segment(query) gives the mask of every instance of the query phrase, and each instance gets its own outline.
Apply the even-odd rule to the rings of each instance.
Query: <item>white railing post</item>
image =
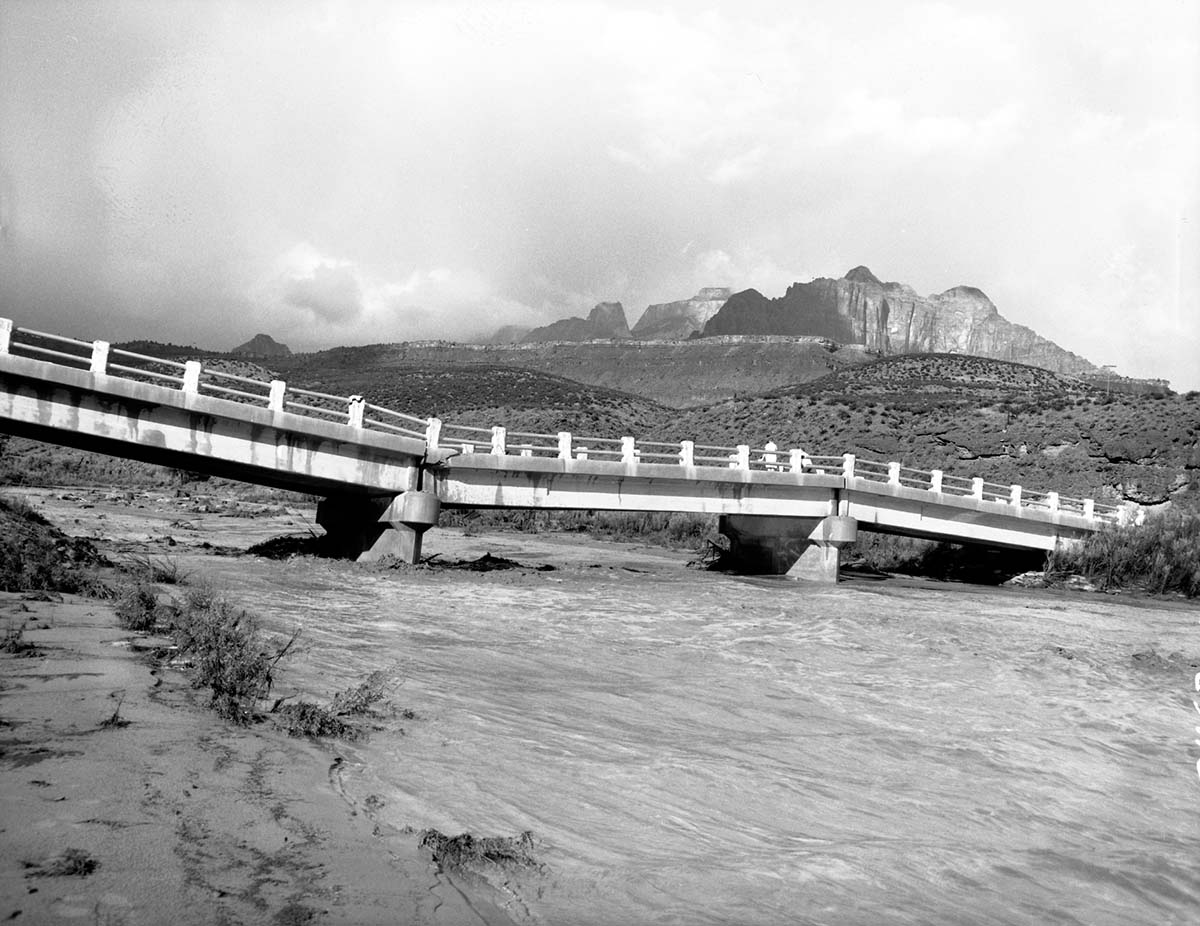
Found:
[[[622,453],[622,463],[629,464],[633,464],[637,462],[636,453],[636,442],[634,437],[630,436],[623,436],[621,439]]]
[[[929,491],[936,493],[941,494],[943,490],[942,484],[943,480],[943,471],[939,469],[935,469],[930,472],[930,480]]]
[[[888,483],[897,486],[901,484],[901,464],[898,462],[888,462]]]
[[[101,340],[95,340],[93,343],[90,364],[90,372],[94,374],[106,374],[107,370],[107,365],[110,346],[109,342]]]
[[[357,395],[349,396],[348,411],[348,426],[361,429],[364,425],[365,405],[366,405],[364,397]]]
[[[971,497],[978,500],[983,500],[984,481],[982,477],[974,477],[972,480],[972,488]]]
[[[680,464],[685,467],[694,467],[694,441],[688,440],[682,440],[680,443]]]
[[[558,458],[569,461],[572,457],[572,436],[570,432],[560,431],[558,434]]]
[[[1046,492],[1046,502],[1047,506],[1050,511],[1058,511],[1060,506],[1059,492]]]
[[[749,445],[737,445],[736,450],[736,468],[743,470],[750,470],[750,449]]]
[[[430,451],[439,449],[439,442],[443,423],[438,417],[432,417],[427,420],[426,439],[427,447]]]
[[[270,384],[270,389],[268,399],[268,409],[272,411],[283,412],[284,408],[286,389],[286,381],[272,380]]]
[[[493,426],[492,431],[491,454],[501,456],[506,455],[506,428],[502,426]]]
[[[1083,507],[1083,513],[1084,517],[1090,520],[1095,520],[1095,504],[1094,499],[1089,498],[1084,500]]]
[[[843,464],[842,468],[844,478],[850,479],[855,477],[855,465],[856,459],[854,454],[847,453],[843,455]]]
[[[1010,504],[1015,507],[1019,507],[1022,502],[1022,486],[1018,484],[1012,484],[1010,490]]]
[[[10,351],[11,339],[13,327],[13,320],[6,318],[0,318],[0,354],[8,354]]]
[[[195,394],[199,394],[199,386],[202,367],[200,361],[190,360],[185,362],[185,367],[182,386],[182,391],[186,393]]]

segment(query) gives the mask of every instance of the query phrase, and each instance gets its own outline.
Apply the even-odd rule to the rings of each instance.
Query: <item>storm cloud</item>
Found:
[[[858,263],[928,293],[967,283],[984,289],[1007,317],[1128,375],[1167,376],[1184,388],[1200,386],[1197,238],[1197,6],[1168,0],[1107,3],[740,3],[482,2],[92,3],[10,0],[0,7],[0,301],[19,322],[94,337],[147,336],[228,348],[260,329],[298,349],[409,338],[482,336],[501,324],[538,324],[620,299],[634,318],[649,303],[685,298],[704,285],[752,286],[776,296],[792,281],[842,273]]]

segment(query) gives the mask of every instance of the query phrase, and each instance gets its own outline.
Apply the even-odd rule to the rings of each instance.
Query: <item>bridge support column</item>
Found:
[[[844,516],[829,516],[822,518],[804,518],[740,515],[721,516],[719,527],[721,533],[730,539],[732,557],[739,567],[750,573],[786,575],[792,578],[831,583],[838,581],[841,547],[854,541],[857,535],[857,519]]]
[[[440,510],[440,502],[434,493],[414,490],[398,496],[336,496],[324,499],[318,505],[316,521],[325,529],[328,541],[335,555],[354,558],[359,562],[374,562],[390,556],[410,564],[419,563],[423,536],[426,530],[437,523]]]

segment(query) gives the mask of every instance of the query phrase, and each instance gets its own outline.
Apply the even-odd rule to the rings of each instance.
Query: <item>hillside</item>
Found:
[[[814,338],[711,338],[687,341],[598,341],[492,345],[472,345],[449,342],[411,342],[336,349],[271,361],[284,378],[322,379],[353,368],[366,377],[402,368],[516,367],[568,378],[580,383],[639,395],[651,401],[673,407],[706,404],[738,395],[757,393],[824,375],[832,371],[869,362],[875,358],[865,351]]]
[[[875,459],[900,460],[910,466],[941,469],[962,476],[982,476],[991,482],[1057,489],[1066,494],[1157,504],[1171,500],[1200,504],[1200,395],[1109,395],[1079,381],[1024,365],[949,354],[891,359],[736,402],[689,410],[672,424],[670,439],[694,434],[700,441],[763,443],[770,438],[782,447],[798,446],[814,454],[854,453]]]

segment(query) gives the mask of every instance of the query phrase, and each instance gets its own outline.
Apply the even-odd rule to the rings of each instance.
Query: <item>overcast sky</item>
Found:
[[[503,324],[538,324],[620,299],[632,321],[651,303],[684,299],[708,284],[780,295],[790,282],[843,274],[858,263],[927,295],[964,283],[984,289],[1005,316],[1124,374],[1170,378],[1177,389],[1200,388],[1200,233],[1196,232],[1200,161],[1200,5],[1193,0],[1078,2],[620,2],[198,2],[104,3],[4,0],[0,4],[0,315],[87,339],[143,337],[227,349],[262,330],[298,349],[432,337],[476,338]]]

